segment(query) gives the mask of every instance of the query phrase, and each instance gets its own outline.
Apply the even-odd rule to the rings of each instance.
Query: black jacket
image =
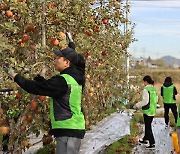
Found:
[[[163,98],[163,86],[167,87],[171,87],[169,86],[173,85],[173,83],[167,82],[165,82],[161,88],[161,95]],[[175,95],[177,95],[177,90],[175,86],[174,88],[173,95],[173,99],[176,100]]]

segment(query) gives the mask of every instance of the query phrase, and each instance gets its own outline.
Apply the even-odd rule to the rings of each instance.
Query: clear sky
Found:
[[[166,55],[170,55],[172,56],[180,59],[180,0],[173,0],[169,1],[165,0],[149,0],[145,1],[139,0],[129,0],[130,2],[130,19],[134,24],[135,22],[136,26],[134,32],[134,37],[139,40],[138,41],[131,44],[130,47],[130,54],[136,57],[143,56],[141,57],[146,57],[150,56],[154,59],[159,58]]]

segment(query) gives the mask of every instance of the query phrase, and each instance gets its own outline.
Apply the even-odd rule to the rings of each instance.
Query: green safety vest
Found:
[[[156,114],[157,104],[158,98],[156,89],[153,87],[146,87],[144,88],[148,91],[149,95],[149,100],[148,104],[142,107],[142,113],[144,114],[151,115],[155,115]]]
[[[72,117],[65,120],[56,121],[54,115],[54,109],[53,102],[53,98],[50,98],[50,117],[53,130],[54,129],[75,129],[84,130],[85,128],[85,121],[84,116],[81,110],[81,103],[82,89],[82,85],[79,85],[74,78],[67,74],[66,74],[59,75],[63,77],[64,77],[68,85],[70,85],[71,89],[71,90],[69,98],[69,105],[71,110],[72,116]]]
[[[179,127],[180,127],[180,102],[178,105],[178,109],[177,122],[176,126]]]
[[[177,102],[176,101],[173,97],[174,93],[174,85],[172,85],[168,87],[163,86],[163,102],[168,104],[172,104]]]

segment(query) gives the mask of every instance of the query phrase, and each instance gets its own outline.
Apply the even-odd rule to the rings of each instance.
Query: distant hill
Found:
[[[166,65],[167,66],[180,67],[180,59],[178,59],[174,57],[167,55],[169,56],[164,56],[161,58],[164,62]]]

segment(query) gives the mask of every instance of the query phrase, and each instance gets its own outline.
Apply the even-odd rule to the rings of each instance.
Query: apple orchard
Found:
[[[103,113],[111,107],[119,107],[126,98],[126,74],[124,70],[125,58],[127,56],[126,49],[132,41],[132,24],[130,30],[124,32],[124,27],[128,21],[125,17],[126,11],[130,7],[120,0],[65,0],[61,1],[51,0],[0,0],[0,66],[6,63],[15,68],[22,75],[29,79],[33,79],[37,74],[41,74],[47,79],[56,74],[53,65],[53,49],[58,48],[66,48],[68,44],[64,31],[70,31],[73,37],[76,47],[77,52],[83,54],[86,60],[86,83],[82,100],[83,109],[85,116],[87,129],[105,116]],[[0,89],[13,88],[12,92],[0,94],[0,133],[4,135],[9,134],[10,138],[8,147],[12,151],[17,152],[32,146],[29,142],[29,134],[36,134],[37,136],[42,132],[46,134],[49,128],[49,106],[48,97],[44,96],[37,96],[29,94],[16,85],[0,67]]]

